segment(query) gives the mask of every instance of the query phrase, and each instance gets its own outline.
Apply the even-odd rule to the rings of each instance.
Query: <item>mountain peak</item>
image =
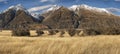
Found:
[[[3,12],[3,13],[6,12],[10,10],[18,11],[19,10],[24,10],[26,13],[27,11],[21,4],[17,4],[17,5],[10,6],[9,8],[4,11]]]
[[[78,9],[83,9],[93,11],[102,13],[113,14],[104,8],[100,8],[91,6],[84,4],[80,4],[82,5],[73,5],[67,8],[73,11],[80,10]],[[53,5],[52,7],[47,10],[47,13],[49,11],[53,11],[63,8],[63,6],[61,6]]]
[[[74,5],[69,8],[70,9],[74,11],[77,9],[77,10],[82,9],[86,9],[87,10],[99,12],[111,14],[111,12],[110,12],[104,8],[93,7],[85,4],[80,4],[82,5]]]
[[[69,9],[63,6],[60,6],[62,7],[58,7],[60,8],[56,10],[60,11],[58,10],[62,11],[61,10],[63,11],[64,10],[69,10]]]
[[[56,10],[60,8],[60,6],[54,5],[52,7],[47,10],[47,11],[51,11]]]
[[[88,8],[93,7],[85,4],[81,4],[80,7],[84,8]]]

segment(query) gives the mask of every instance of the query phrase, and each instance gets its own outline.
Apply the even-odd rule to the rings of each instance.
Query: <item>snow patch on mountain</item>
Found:
[[[54,5],[48,9],[47,8],[47,13],[49,11],[53,11],[59,9],[60,7],[61,6]]]
[[[110,12],[104,8],[100,8],[94,7],[84,4],[80,5],[74,5],[70,7],[69,8],[69,9],[74,11],[77,10],[82,9],[80,8],[93,11],[102,12],[110,14],[112,13]]]
[[[3,13],[9,11],[11,9],[15,11],[22,10],[26,12],[28,12],[21,4],[17,4],[19,5],[11,6],[7,9],[4,11],[3,12]]]
[[[67,8],[70,10],[74,11],[82,9],[86,9],[87,10],[99,12],[104,13],[111,14],[113,14],[106,9],[104,8],[93,7],[85,4],[80,4],[82,5],[73,5]],[[55,6],[53,6],[46,10],[46,12],[53,11],[58,9],[62,6],[53,5]]]
[[[25,12],[29,15],[36,19],[40,20],[39,17],[40,19],[40,14],[36,13],[32,13],[28,12],[28,10],[24,8],[21,4],[17,4],[19,5],[10,6],[9,8],[2,12],[2,13],[6,13],[7,11],[12,10],[16,13],[18,10],[21,10]]]
[[[31,16],[39,20],[40,20],[40,14],[36,13],[31,13]]]

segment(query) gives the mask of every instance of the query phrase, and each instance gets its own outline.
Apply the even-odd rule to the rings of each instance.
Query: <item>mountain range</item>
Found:
[[[41,14],[31,13],[22,6],[23,5],[17,4],[19,5],[12,6],[7,9],[1,13],[0,14],[0,24],[3,29],[11,29],[16,28],[21,25],[25,24],[26,25],[30,25],[30,28],[35,29],[36,29],[36,27],[42,28],[43,29],[44,27],[50,29],[68,29],[72,28],[79,29],[97,29],[114,28],[120,28],[120,16],[118,16],[110,12],[103,8],[91,7],[93,6],[85,5],[86,4],[78,5],[74,5],[70,7],[58,6],[55,5],[55,6],[49,8],[48,10],[44,11],[45,12]]]

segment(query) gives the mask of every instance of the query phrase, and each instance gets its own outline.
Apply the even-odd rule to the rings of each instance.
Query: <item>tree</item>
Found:
[[[30,36],[30,32],[29,27],[26,23],[21,23],[23,24],[17,25],[17,28],[13,28],[12,31],[12,36]]]

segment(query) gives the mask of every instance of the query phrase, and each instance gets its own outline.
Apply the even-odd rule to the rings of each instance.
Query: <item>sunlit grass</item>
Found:
[[[105,35],[95,36],[79,37],[14,37],[9,35],[11,34],[10,31],[2,31],[4,32],[0,32],[0,54],[120,54],[120,35],[110,36]],[[36,35],[34,31],[30,32],[34,35],[32,36]]]

